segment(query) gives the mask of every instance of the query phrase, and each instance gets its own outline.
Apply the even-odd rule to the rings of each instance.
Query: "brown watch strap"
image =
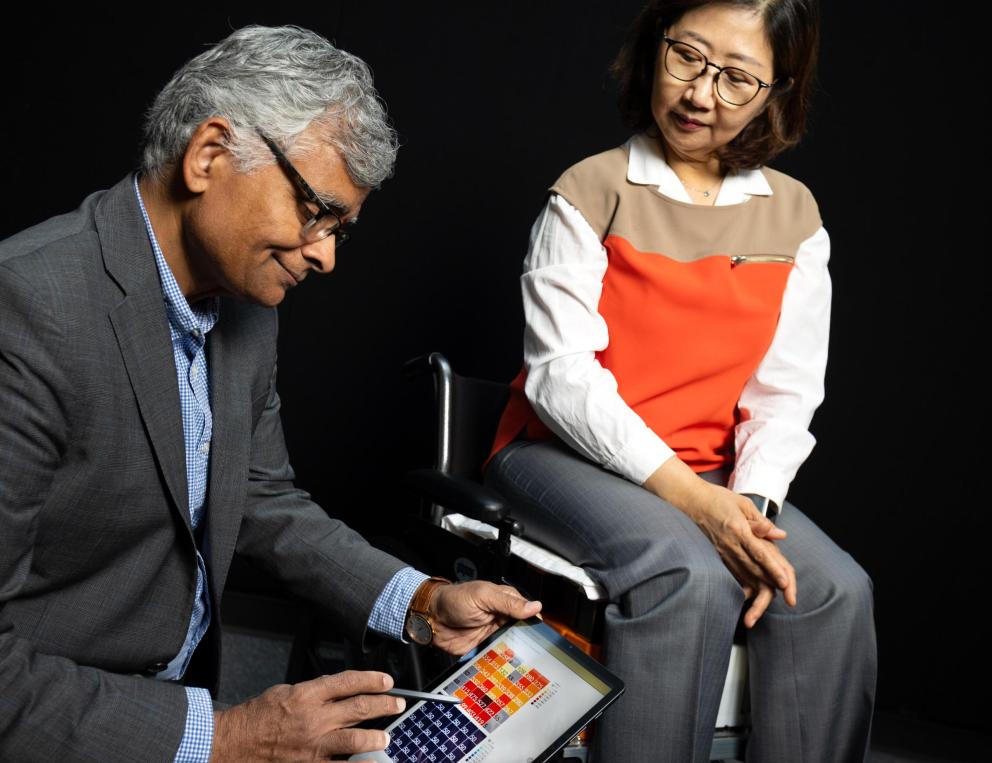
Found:
[[[409,608],[410,612],[414,613],[427,614],[432,600],[435,593],[438,588],[444,585],[450,585],[451,581],[441,577],[431,577],[420,585],[414,595],[410,603]]]

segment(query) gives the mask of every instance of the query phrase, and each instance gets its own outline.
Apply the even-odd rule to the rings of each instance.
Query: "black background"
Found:
[[[300,481],[327,509],[365,530],[380,529],[411,505],[397,482],[423,432],[411,425],[398,371],[404,359],[440,349],[461,373],[509,381],[520,366],[522,325],[518,278],[529,230],[548,186],[569,164],[625,140],[606,69],[639,5],[636,0],[610,2],[500,3],[321,3],[319,11],[271,11],[143,8],[130,14],[36,15],[29,24],[5,28],[0,75],[6,112],[0,125],[3,202],[0,237],[76,206],[88,192],[112,185],[137,164],[142,112],[177,67],[234,28],[250,23],[295,23],[318,31],[369,62],[403,142],[396,175],[366,202],[359,227],[330,278],[310,279],[281,305],[280,385],[287,436]],[[880,656],[878,707],[933,721],[985,729],[980,691],[986,679],[986,548],[990,527],[983,491],[988,404],[984,360],[989,270],[985,234],[986,92],[965,10],[936,11],[911,4],[830,4],[824,9],[820,73],[807,137],[801,147],[771,164],[811,187],[832,241],[833,315],[827,396],[812,425],[819,443],[794,483],[789,497],[862,563],[874,580]]]

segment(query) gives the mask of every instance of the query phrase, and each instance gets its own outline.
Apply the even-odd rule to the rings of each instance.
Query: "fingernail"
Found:
[[[406,707],[406,701],[402,698],[396,698],[396,710],[398,714],[404,711]]]
[[[383,732],[383,735],[382,739],[381,744],[382,750],[388,747],[391,740],[390,736],[388,732]]]

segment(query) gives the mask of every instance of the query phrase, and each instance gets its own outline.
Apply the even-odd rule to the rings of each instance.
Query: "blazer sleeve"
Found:
[[[288,586],[294,593],[318,606],[342,625],[345,632],[356,643],[362,643],[373,605],[394,574],[406,565],[394,557],[371,546],[364,538],[337,519],[331,517],[304,492],[293,484],[294,474],[288,458],[280,417],[280,401],[276,386],[277,370],[274,362],[264,396],[264,406],[252,433],[247,498],[236,549]]]
[[[32,285],[6,265],[0,263],[0,760],[21,761],[172,761],[184,728],[187,709],[184,687],[142,677],[115,674],[78,664],[67,658],[39,653],[28,640],[16,634],[3,609],[23,594],[33,559],[38,515],[51,488],[56,468],[66,448],[72,385],[61,364],[63,335],[50,305],[37,296]]]

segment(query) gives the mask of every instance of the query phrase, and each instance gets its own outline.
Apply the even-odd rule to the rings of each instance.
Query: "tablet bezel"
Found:
[[[435,693],[460,672],[466,664],[504,637],[509,630],[515,627],[534,627],[541,633],[542,640],[549,641],[608,687],[608,692],[533,759],[535,763],[545,763],[560,750],[586,726],[601,715],[623,692],[625,687],[622,680],[538,617],[534,617],[527,620],[516,620],[506,624],[484,641],[471,653],[471,657],[462,659],[448,667],[428,683],[424,691]],[[423,702],[419,701],[411,704],[400,715],[381,720],[376,726],[384,728],[398,722],[416,710]]]

